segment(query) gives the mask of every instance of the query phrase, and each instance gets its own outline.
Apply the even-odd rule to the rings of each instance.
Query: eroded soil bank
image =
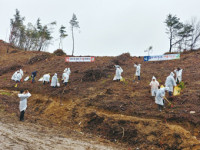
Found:
[[[35,94],[34,93],[28,102],[28,108],[26,114],[26,122],[19,122],[18,119],[19,112],[18,111],[18,98],[16,97],[17,91],[0,90],[0,102],[1,114],[5,114],[13,119],[9,119],[6,116],[1,119],[0,126],[1,126],[0,130],[1,134],[0,140],[4,143],[3,148],[34,149],[35,147],[43,149],[122,149],[127,149],[129,148],[134,149],[138,148],[142,150],[145,149],[174,149],[179,150],[186,149],[200,149],[200,142],[194,135],[179,125],[170,123],[157,119],[143,118],[119,114],[97,108],[93,106],[86,106],[81,100],[73,101],[64,101],[61,106],[60,103],[59,98],[54,98],[46,96]],[[119,147],[114,146],[115,144]]]

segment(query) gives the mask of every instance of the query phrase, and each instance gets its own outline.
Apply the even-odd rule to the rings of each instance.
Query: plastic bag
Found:
[[[60,83],[57,83],[57,87],[60,87]]]
[[[123,77],[119,80],[122,82],[126,81],[125,80]]]
[[[173,96],[177,96],[180,95],[181,89],[180,87],[176,86],[174,89]]]
[[[43,77],[42,77],[37,81],[43,81]]]
[[[28,81],[30,78],[28,75],[24,80],[24,81]]]

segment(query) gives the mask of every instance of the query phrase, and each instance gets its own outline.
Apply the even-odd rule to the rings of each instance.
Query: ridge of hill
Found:
[[[200,148],[200,108],[200,95],[199,91],[200,79],[200,51],[189,52],[181,54],[181,59],[177,60],[154,62],[144,62],[142,57],[131,57],[128,53],[115,57],[96,57],[95,63],[65,63],[65,56],[56,56],[52,54],[43,52],[31,52],[18,51],[20,52],[8,54],[0,58],[0,95],[0,102],[5,112],[17,114],[18,104],[18,100],[16,96],[16,92],[22,89],[27,89],[34,95],[29,99],[26,118],[29,122],[36,123],[51,127],[54,126],[63,127],[67,126],[74,130],[99,136],[100,138],[107,139],[114,143],[123,143],[132,148],[149,149],[196,149]],[[159,112],[155,103],[149,92],[150,88],[149,86],[152,76],[156,76],[160,84],[164,84],[166,77],[177,67],[183,68],[183,77],[186,87],[182,92],[180,96],[173,97],[174,108],[166,107],[163,112]],[[33,83],[25,82],[20,83],[17,88],[14,87],[16,83],[10,80],[13,73],[18,69],[22,68],[24,71],[24,77],[29,76],[31,72],[37,70],[36,81],[46,73],[57,74],[60,80],[63,70],[68,67],[71,69],[70,82],[66,88],[62,83],[60,88],[53,88],[48,85],[44,85],[40,82]],[[119,64],[125,71],[121,74],[125,78],[125,82],[114,82],[113,79],[115,72],[114,64]],[[135,61],[141,64],[141,82],[132,82],[135,71],[133,65]],[[195,111],[195,114],[190,114],[190,111]]]

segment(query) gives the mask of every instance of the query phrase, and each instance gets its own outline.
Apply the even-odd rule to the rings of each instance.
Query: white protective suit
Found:
[[[55,73],[53,77],[52,78],[51,82],[51,86],[56,87],[58,82],[57,74]]]
[[[11,78],[12,80],[16,81],[20,81],[22,78],[22,76],[19,70],[15,72]]]
[[[169,91],[172,92],[173,92],[173,87],[177,85],[176,84],[174,77],[174,73],[172,71],[170,74],[166,79],[165,83],[165,87],[169,87]]]
[[[29,93],[25,93],[27,94],[18,94],[18,96],[20,99],[20,103],[19,108],[20,112],[24,110],[25,111],[27,107],[27,98],[28,98],[32,95]]]
[[[122,74],[123,70],[120,66],[116,65],[117,69],[116,67],[116,73],[113,80],[118,80],[122,79],[121,72]]]
[[[177,69],[173,71],[176,73],[176,82],[179,80],[180,83],[182,80],[182,70],[181,68],[178,72],[178,70]]]
[[[48,82],[50,82],[50,75],[49,74],[45,74],[44,76],[43,74],[43,81]]]
[[[156,93],[158,89],[159,83],[153,75],[152,81],[150,83],[151,88],[151,92],[152,96],[156,96]],[[153,81],[154,80],[156,81]]]
[[[68,72],[64,72],[62,76],[63,82],[64,83],[68,82],[69,80],[69,72],[67,71]]]
[[[68,68],[65,68],[63,72],[67,72],[68,70]]]
[[[69,67],[67,70],[67,74],[70,75],[71,73],[71,71]]]
[[[162,88],[158,89],[156,94],[155,101],[156,104],[164,106],[162,105],[164,105],[163,100],[165,96],[165,91],[170,89],[167,87]]]
[[[135,68],[136,66],[136,71],[135,75],[138,76],[140,76],[141,64],[136,65],[135,63],[134,66]]]
[[[11,80],[15,80],[14,81],[16,80],[16,76],[19,71],[18,69],[13,75],[12,74]]]
[[[19,71],[21,74],[23,78],[24,73],[23,75],[23,70],[21,69]]]

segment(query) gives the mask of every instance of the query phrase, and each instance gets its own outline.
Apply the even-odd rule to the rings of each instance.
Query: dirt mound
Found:
[[[50,54],[44,53],[42,55],[38,55],[33,57],[29,60],[28,60],[27,64],[33,64],[37,62],[45,60],[50,57]]]
[[[124,53],[120,55],[115,58],[111,61],[114,65],[121,65],[126,64],[124,63],[128,61],[132,58],[131,57],[130,53]]]
[[[199,147],[199,141],[187,133],[190,133],[186,131],[182,128],[174,126],[163,124],[162,122],[154,120],[142,119],[128,117],[122,116],[120,117],[116,115],[114,115],[110,117],[101,116],[93,112],[85,116],[89,119],[88,120],[85,124],[84,131],[86,131],[95,134],[100,135],[113,142],[117,142],[118,141],[132,145],[141,149],[153,149],[151,148],[160,149],[164,149],[168,150],[172,149],[181,150],[191,148],[193,148],[198,145]]]
[[[84,72],[84,76],[82,77],[82,81],[86,82],[91,81],[95,81],[99,80],[103,77],[106,77],[107,76],[106,72],[100,69],[96,69],[94,70],[88,70]]]
[[[19,69],[23,67],[22,66],[17,64],[13,64],[13,65],[6,66],[4,67],[0,67],[0,76],[2,76],[2,75],[7,73],[10,72],[14,72]]]
[[[67,54],[65,53],[64,52],[62,49],[58,49],[54,51],[54,54],[57,56],[62,56]]]

